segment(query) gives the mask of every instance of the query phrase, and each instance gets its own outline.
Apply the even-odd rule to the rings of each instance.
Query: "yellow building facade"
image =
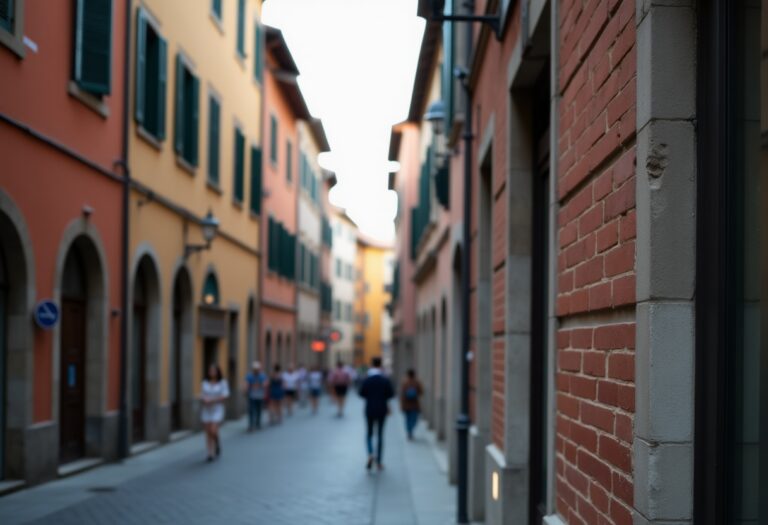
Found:
[[[196,0],[190,1],[142,0],[133,2],[130,63],[131,75],[129,153],[132,187],[129,212],[130,265],[128,269],[129,337],[127,356],[127,393],[132,443],[167,440],[174,432],[197,427],[197,400],[204,371],[209,363],[218,363],[231,388],[228,417],[238,417],[244,397],[238,393],[250,360],[256,357],[260,261],[259,224],[261,214],[263,30],[260,24],[261,0]]]
[[[387,307],[391,300],[390,288],[393,253],[391,248],[379,245],[360,237],[358,241],[359,302],[358,333],[363,337],[356,346],[362,349],[361,364],[370,365],[372,357],[382,357],[386,360],[390,338],[391,323]]]

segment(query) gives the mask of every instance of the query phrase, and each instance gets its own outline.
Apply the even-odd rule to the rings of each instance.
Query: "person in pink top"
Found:
[[[351,381],[351,377],[345,368],[343,362],[339,361],[336,368],[329,376],[329,383],[333,391],[335,401],[338,408],[337,417],[343,417],[344,407],[349,386]]]

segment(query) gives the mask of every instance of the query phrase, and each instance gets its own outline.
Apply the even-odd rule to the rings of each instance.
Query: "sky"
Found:
[[[322,119],[332,152],[320,155],[321,166],[336,173],[339,182],[330,194],[330,202],[345,209],[363,233],[381,241],[392,241],[394,237],[394,220],[397,210],[397,195],[387,189],[388,173],[397,167],[387,160],[391,127],[407,118],[416,67],[425,21],[416,16],[417,0],[266,0],[263,6],[262,19],[264,23],[281,29],[300,71],[299,84],[312,115]]]

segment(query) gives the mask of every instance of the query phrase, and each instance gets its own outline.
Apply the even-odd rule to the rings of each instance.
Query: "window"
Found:
[[[165,139],[166,93],[167,75],[167,43],[159,34],[143,9],[138,9],[135,89],[135,119],[142,130],[155,139],[161,141]]]
[[[341,316],[342,314],[341,309],[341,305],[340,301],[336,300],[333,300],[333,318],[336,320],[341,320]]]
[[[245,0],[238,0],[237,25],[237,51],[240,57],[245,57],[245,8],[246,10]]]
[[[25,52],[23,41],[23,8],[24,0],[0,0],[0,43],[6,46],[23,59]]]
[[[345,306],[345,320],[349,322],[353,321],[352,304],[350,303],[346,303]]]
[[[209,182],[215,186],[219,185],[220,147],[220,105],[218,100],[214,97],[210,95],[209,100],[208,131],[208,170],[207,177]]]
[[[268,225],[268,269],[287,279],[292,280],[296,279],[296,236],[292,234],[279,222],[270,217]]]
[[[341,260],[337,258],[335,262],[335,273],[338,278],[342,278],[342,262]]]
[[[273,165],[277,165],[278,153],[278,124],[277,119],[273,114],[270,119],[270,160]]]
[[[178,156],[191,166],[196,167],[198,163],[198,134],[199,112],[199,81],[190,70],[181,54],[176,55],[176,89],[175,120],[175,133],[174,148]]]
[[[250,211],[256,215],[260,215],[261,209],[262,187],[262,152],[260,148],[252,147],[251,150],[251,169],[250,192]]]
[[[240,129],[236,127],[235,130],[234,142],[233,183],[233,198],[235,202],[242,203],[244,198],[244,173],[245,151],[245,138]]]
[[[260,24],[256,23],[254,29],[254,78],[259,82],[263,82],[264,58],[264,51],[263,32]]]
[[[292,163],[293,157],[292,144],[289,139],[286,143],[286,178],[288,183],[291,183],[293,177],[292,174],[293,167]]]
[[[222,0],[212,0],[211,7],[211,13],[217,20],[222,21]]]
[[[75,23],[74,72],[74,80],[81,89],[95,95],[106,95],[110,93],[111,77],[112,21],[112,0],[78,0],[76,4]],[[4,4],[13,5],[6,1],[0,0],[0,10]]]

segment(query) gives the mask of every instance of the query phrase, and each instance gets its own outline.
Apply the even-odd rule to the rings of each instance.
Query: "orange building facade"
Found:
[[[109,459],[117,455],[122,297],[121,285],[124,142],[124,81],[125,1],[119,0],[81,11],[77,18],[71,2],[54,2],[35,10],[33,2],[11,2],[12,17],[0,24],[0,155],[4,160],[0,178],[0,480],[32,483],[55,477],[63,464],[90,458]],[[100,30],[86,33],[79,29],[93,23]],[[35,312],[39,313],[45,329],[34,323]],[[50,301],[56,308],[36,306],[42,301]]]
[[[262,269],[262,281],[261,318],[262,358],[265,366],[270,369],[276,364],[286,366],[296,360],[296,322],[297,318],[296,253],[298,222],[298,164],[299,160],[298,121],[310,117],[306,104],[296,82],[299,72],[282,34],[278,29],[266,27],[266,46],[263,177],[262,252],[266,264]]]

